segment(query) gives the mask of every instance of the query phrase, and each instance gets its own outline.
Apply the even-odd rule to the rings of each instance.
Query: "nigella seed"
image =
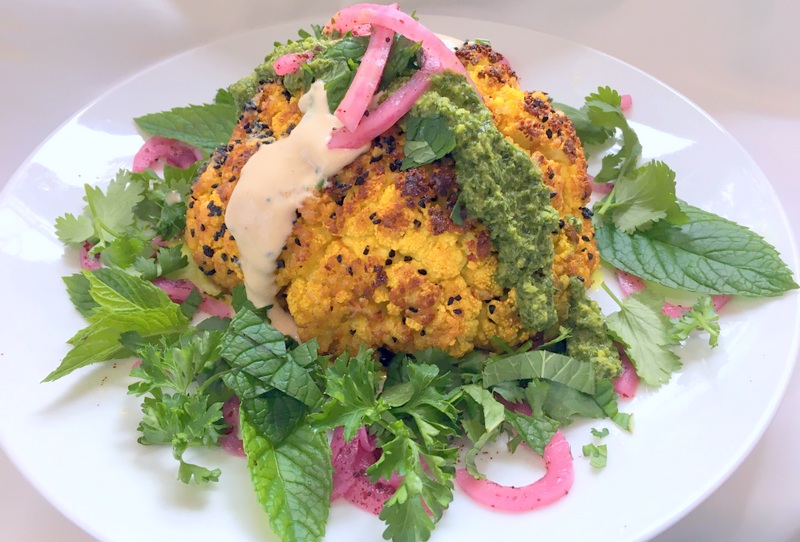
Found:
[[[550,193],[550,197],[551,199],[556,197],[557,196],[557,192],[553,191],[551,192]]]
[[[421,226],[421,222],[417,219],[414,219],[413,223],[415,227],[419,227]]]
[[[410,262],[413,258],[410,256],[404,256],[403,260],[406,262]]]
[[[348,274],[351,276],[353,276],[354,275],[352,267],[349,267],[348,265],[347,270]]]
[[[363,251],[363,255],[368,255],[370,250],[368,246],[366,246]]]
[[[297,246],[302,246],[301,242],[299,238],[300,237],[295,237],[294,241]]]
[[[211,247],[207,245],[203,245],[202,249],[205,256],[210,258],[214,256],[215,251]]]
[[[452,312],[457,315],[458,315],[462,314],[462,309],[458,308],[460,309],[456,309]]]
[[[488,307],[488,310],[490,314],[494,314],[494,313],[496,309],[495,305],[490,304]]]
[[[285,267],[285,262],[283,259],[279,259],[276,263],[276,268],[280,269]]]
[[[372,220],[372,223],[376,225],[381,223],[382,220],[379,218],[375,218],[377,219]]]
[[[454,300],[454,297],[449,297],[447,304],[448,306],[453,304]]]
[[[454,299],[457,301],[461,301],[462,299],[463,298],[459,295],[456,295]]]
[[[418,309],[415,307],[409,307],[409,311],[413,313],[418,313]]]
[[[424,336],[426,335],[426,331],[424,329],[420,331],[420,336]]]
[[[389,252],[388,256],[391,258],[392,258],[396,255],[396,251],[393,249],[392,248]]]
[[[427,271],[424,269],[419,269],[418,272],[421,275],[427,275]]]
[[[374,212],[369,215],[369,219],[372,220],[378,215],[376,214],[378,213]]]
[[[581,238],[584,242],[589,242],[590,240],[590,238],[586,235],[582,235]]]
[[[339,253],[336,257],[336,259],[338,263],[342,263],[342,255],[340,254]]]
[[[553,134],[552,130],[548,128],[546,131],[546,135],[548,139],[552,139]]]
[[[390,258],[389,258],[385,260],[385,264],[383,265],[387,266],[391,265],[393,262],[394,261]]]
[[[351,336],[354,336],[356,334],[356,330],[352,329],[350,331]]]
[[[594,258],[594,254],[590,252],[587,254],[587,258],[590,260],[592,260]]]

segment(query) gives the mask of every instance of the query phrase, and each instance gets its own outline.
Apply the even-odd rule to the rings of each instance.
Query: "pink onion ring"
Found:
[[[620,288],[624,296],[628,296],[632,293],[641,292],[645,287],[644,282],[639,278],[629,273],[616,269],[616,273]],[[671,318],[677,318],[681,316],[691,308],[666,302],[662,309],[662,313]],[[719,311],[727,304],[730,299],[730,295],[712,295],[712,300],[715,310]]]
[[[102,267],[100,260],[100,254],[89,255],[94,245],[88,241],[85,241],[81,246],[79,258],[81,269],[92,271],[96,270]]]
[[[393,41],[394,32],[386,27],[374,26],[369,42],[361,63],[344,97],[335,111],[335,115],[349,131],[354,131],[360,122],[380,83]]]
[[[632,105],[632,95],[628,94],[621,95],[621,100],[620,107],[621,111],[626,112],[631,109]]]
[[[361,121],[356,131],[351,131],[344,128],[334,131],[328,144],[330,149],[355,148],[363,146],[395,124],[405,114],[428,88],[430,84],[430,74],[421,68],[409,80],[391,95],[366,117]]]
[[[225,431],[225,435],[219,439],[220,445],[223,450],[236,456],[243,457],[246,455],[243,448],[243,444],[240,433],[240,401],[237,396],[233,396],[225,402],[222,407],[223,420],[229,425],[229,429]]]
[[[473,82],[454,53],[432,32],[410,16],[397,10],[395,6],[385,6],[373,4],[357,4],[342,10],[336,14],[325,28],[326,32],[338,31],[344,33],[367,23],[373,24],[373,32],[376,27],[384,27],[404,36],[413,41],[422,43],[423,59],[421,69],[413,75],[411,79],[361,121],[356,130],[351,130],[346,127],[334,132],[328,144],[330,149],[355,148],[363,146],[393,125],[406,113],[427,89],[430,83],[430,75],[449,69],[465,76],[468,81]],[[365,66],[362,62],[359,71]]]
[[[163,290],[174,303],[184,303],[192,291],[199,288],[191,281],[184,279],[170,279],[163,277],[158,277],[150,281],[156,286]],[[198,311],[211,316],[216,316],[222,318],[233,317],[233,311],[231,307],[223,301],[204,294],[203,294],[201,303],[198,307]]]
[[[332,462],[334,467],[332,500],[343,498],[363,509],[376,515],[380,513],[384,504],[393,494],[403,480],[395,475],[391,480],[381,480],[373,484],[365,472],[380,456],[380,450],[375,447],[374,437],[368,434],[366,428],[360,428],[354,438],[345,443],[341,426],[334,430],[331,442]]]
[[[137,172],[142,172],[148,168],[152,168],[158,161],[163,160],[171,166],[185,169],[202,158],[202,153],[194,147],[178,140],[158,136],[154,136],[147,140],[138,151],[134,157],[132,171]]]
[[[512,512],[526,512],[546,506],[559,500],[569,493],[574,479],[573,460],[568,442],[561,432],[557,431],[544,449],[543,458],[545,462],[546,472],[543,477],[529,485],[518,487],[504,486],[486,479],[477,479],[470,475],[466,469],[456,469],[456,482],[461,489],[480,504],[495,509]]]
[[[613,384],[614,391],[623,398],[629,399],[633,398],[636,394],[640,380],[632,363],[622,347],[618,347],[621,363],[622,361],[622,372],[618,377],[614,379]]]
[[[284,76],[294,73],[300,69],[301,65],[307,62],[315,56],[314,51],[304,51],[306,52],[294,53],[288,53],[281,56],[273,62],[273,68],[277,76]]]

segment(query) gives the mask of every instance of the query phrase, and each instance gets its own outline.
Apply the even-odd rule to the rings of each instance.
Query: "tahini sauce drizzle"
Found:
[[[358,149],[328,149],[327,145],[332,131],[342,127],[341,122],[330,112],[323,81],[317,80],[297,103],[304,116],[288,137],[262,146],[247,162],[243,168],[226,210],[225,223],[236,239],[248,298],[258,307],[273,305],[268,314],[273,325],[284,334],[297,337],[297,330],[292,318],[275,303],[277,288],[274,277],[276,261],[292,229],[295,212],[320,182],[324,182],[364,152],[368,146]]]

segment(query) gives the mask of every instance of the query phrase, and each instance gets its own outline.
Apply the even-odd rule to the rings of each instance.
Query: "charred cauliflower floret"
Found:
[[[326,188],[304,201],[277,264],[276,281],[280,289],[279,300],[295,318],[301,340],[316,338],[324,353],[354,352],[363,344],[405,353],[435,346],[458,356],[475,348],[494,349],[496,338],[513,346],[533,337],[519,319],[515,290],[502,287],[497,280],[498,259],[488,231],[481,223],[464,215],[460,225],[450,219],[458,197],[453,161],[449,157],[421,167],[402,170],[404,135],[398,126],[372,141],[370,149],[328,181]],[[466,45],[457,53],[479,90],[500,132],[532,156],[550,192],[550,202],[560,215],[558,226],[552,233],[555,258],[553,267],[559,323],[567,320],[570,304],[569,283],[572,276],[588,285],[598,260],[587,203],[590,193],[583,150],[567,117],[553,108],[546,94],[521,91],[516,76],[500,55],[484,45]],[[224,211],[244,163],[258,148],[290,133],[301,117],[296,100],[279,83],[266,83],[245,109],[228,146],[218,149],[194,185],[187,221],[186,241],[202,271],[226,290],[243,282],[236,243],[224,224]]]

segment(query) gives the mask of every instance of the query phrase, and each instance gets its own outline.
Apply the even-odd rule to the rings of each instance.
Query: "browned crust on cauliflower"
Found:
[[[369,150],[329,180],[326,189],[304,201],[277,264],[276,281],[281,290],[278,301],[294,316],[302,340],[316,338],[323,353],[355,352],[362,344],[405,353],[429,347],[442,348],[457,357],[475,348],[494,349],[496,338],[514,346],[532,337],[519,320],[513,290],[504,289],[496,282],[497,258],[485,226],[467,217],[460,226],[450,218],[458,195],[453,163],[449,157],[429,165],[402,171],[404,135],[397,126],[373,141]],[[531,155],[551,191],[551,202],[562,218],[553,236],[557,311],[562,322],[569,311],[568,277],[578,276],[588,285],[599,262],[587,203],[591,191],[582,147],[567,116],[553,108],[546,93],[521,91],[516,76],[500,54],[483,45],[465,45],[457,53],[478,87],[500,131]],[[296,100],[280,84],[268,83],[246,107],[229,144],[216,151],[194,185],[187,220],[186,240],[197,264],[215,283],[227,290],[243,281],[235,240],[226,230],[223,213],[245,161],[262,145],[289,134],[301,117]]]

